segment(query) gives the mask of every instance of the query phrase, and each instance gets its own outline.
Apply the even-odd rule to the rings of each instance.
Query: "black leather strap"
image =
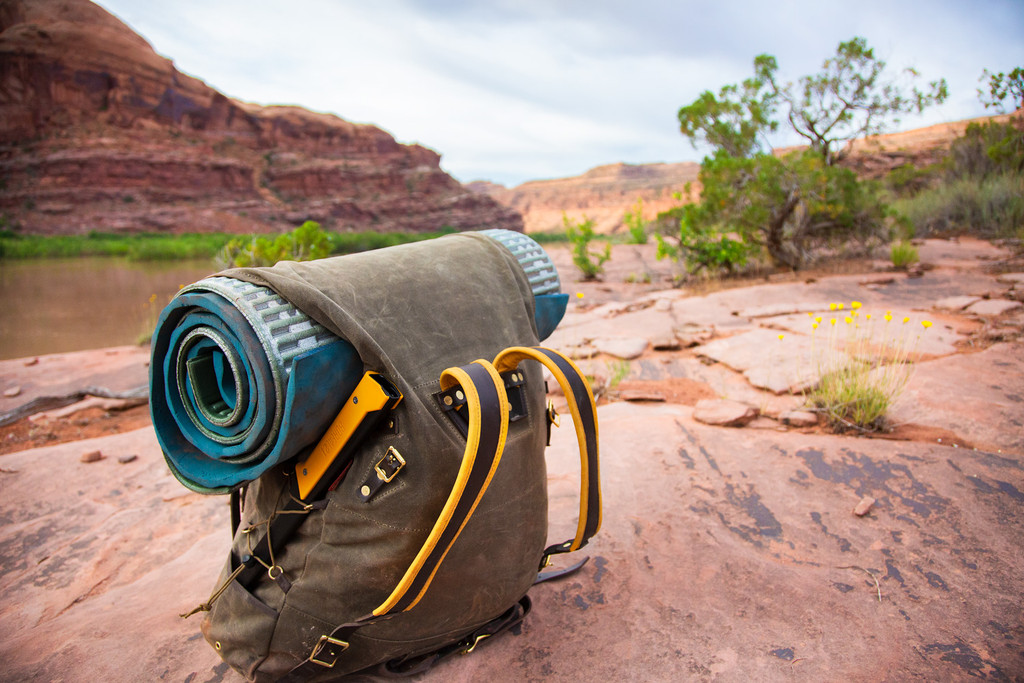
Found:
[[[586,545],[590,538],[599,530],[601,522],[601,503],[599,465],[599,438],[594,397],[589,385],[580,369],[569,359],[556,351],[543,347],[510,347],[499,354],[495,360],[495,367],[502,373],[517,367],[522,360],[531,359],[543,363],[561,386],[574,422],[581,456],[581,484],[579,521],[575,537],[564,542],[552,545],[545,549],[542,569],[550,555],[574,551]]]

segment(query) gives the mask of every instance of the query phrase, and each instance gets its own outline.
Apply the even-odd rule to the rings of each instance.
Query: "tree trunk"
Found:
[[[788,267],[798,271],[802,264],[801,252],[785,242],[785,225],[798,207],[800,200],[799,191],[794,189],[790,191],[784,204],[773,216],[766,228],[765,245],[772,260],[777,265]]]

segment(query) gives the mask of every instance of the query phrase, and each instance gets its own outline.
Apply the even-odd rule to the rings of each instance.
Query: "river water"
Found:
[[[20,260],[0,260],[0,360],[137,343],[142,336],[152,332],[157,316],[178,289],[216,271],[213,261],[135,262],[120,258],[85,257],[70,259]]]

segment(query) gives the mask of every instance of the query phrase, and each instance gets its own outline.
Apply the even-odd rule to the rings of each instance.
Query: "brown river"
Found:
[[[159,313],[178,289],[216,271],[212,261],[135,262],[118,258],[87,257],[74,259],[18,260],[0,260],[0,360],[136,343],[151,332]]]

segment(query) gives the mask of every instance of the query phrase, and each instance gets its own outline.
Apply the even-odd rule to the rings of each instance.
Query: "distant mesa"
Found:
[[[467,185],[471,190],[488,195],[507,207],[515,210],[523,216],[526,233],[563,231],[562,213],[578,221],[585,216],[594,221],[596,233],[607,234],[625,231],[622,214],[642,198],[644,218],[652,219],[658,213],[680,203],[673,195],[678,193],[692,200],[699,196],[698,172],[699,164],[692,162],[676,163],[631,164],[617,163],[598,166],[579,176],[557,179],[528,181],[512,188],[484,181],[476,181]],[[688,182],[691,190],[685,193]]]
[[[99,6],[85,0],[7,0],[0,5],[0,171],[0,212],[26,232],[58,234],[95,230],[189,232],[274,232],[314,219],[333,230],[432,231],[448,226],[461,230],[483,228],[523,229],[521,217],[513,210],[466,188],[440,169],[438,153],[419,145],[402,145],[382,129],[295,107],[261,106],[230,99],[199,80],[176,70],[172,61],[156,54],[144,39]]]

